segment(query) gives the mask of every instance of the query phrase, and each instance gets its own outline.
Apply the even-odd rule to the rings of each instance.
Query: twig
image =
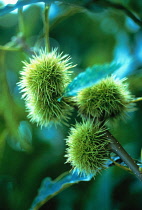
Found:
[[[5,45],[6,46],[1,46],[0,44],[0,50],[7,51],[20,51],[21,49],[22,48],[13,47],[9,47]]]
[[[12,41],[11,41],[5,45],[4,46],[0,45],[0,50],[5,51],[22,51],[22,50],[30,55],[35,55],[35,53],[32,48],[30,48],[23,38],[24,37],[18,36],[14,37],[13,37]]]
[[[142,173],[140,170],[139,172],[139,167],[131,157],[125,150],[122,146],[110,132],[106,129],[106,135],[107,137],[110,141],[109,148],[110,146],[111,151],[118,155],[122,160],[131,170],[140,181],[142,181]],[[97,119],[99,120],[101,124],[99,125],[104,126],[105,120],[101,119]],[[78,110],[78,107],[76,106],[73,107],[77,110]],[[90,116],[92,119],[94,118]]]
[[[140,97],[135,99],[131,101],[130,102],[130,103],[134,103],[137,102],[142,101],[142,97]]]
[[[107,136],[110,140],[111,141],[110,146],[111,150],[121,158],[125,163],[132,171],[139,180],[142,181],[142,174],[139,170],[139,168],[135,162],[131,157],[124,149],[121,145],[109,131],[106,131],[106,134]]]
[[[129,172],[132,173],[131,169],[126,166],[122,165],[123,164],[118,163],[112,159],[110,157],[110,159],[114,164],[115,165],[123,169],[124,170]],[[124,162],[123,161],[123,163],[124,163]]]
[[[25,37],[25,30],[24,23],[23,12],[23,8],[19,8],[21,9],[18,9],[18,15],[19,27],[19,31],[22,35],[22,37]]]
[[[51,51],[50,50],[49,34],[49,13],[50,5],[46,3],[45,2],[44,16],[43,20],[44,26],[45,43],[47,52]]]
[[[122,5],[118,3],[111,2],[106,0],[98,0],[100,1],[96,0],[93,0],[93,3],[97,4],[104,7],[106,7],[110,8],[108,7],[119,10],[123,12],[129,17],[137,24],[141,27],[142,27],[142,20],[141,20],[132,13],[129,9]],[[89,4],[91,6],[90,4],[92,3],[90,1]]]
[[[122,11],[128,16],[136,23],[140,26],[142,26],[142,21],[135,16],[131,11],[122,5],[120,4],[107,1],[106,2],[106,3],[108,6],[118,10],[121,10]],[[104,2],[105,4],[105,1]]]

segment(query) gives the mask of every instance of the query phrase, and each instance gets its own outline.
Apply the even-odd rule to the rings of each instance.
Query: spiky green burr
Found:
[[[129,103],[133,100],[133,97],[128,89],[128,85],[124,80],[116,79],[116,78],[112,76],[101,80],[101,81],[94,85],[90,87],[86,88],[79,92],[77,97],[76,98],[79,109],[80,114],[84,114],[85,115],[99,118],[101,120],[113,118],[122,117],[126,115],[126,112],[132,110],[132,104]]]
[[[107,138],[105,134],[105,129],[99,125],[101,124],[99,123],[94,124],[91,120],[86,120],[88,121],[82,123],[78,123],[75,125],[76,126],[71,128],[70,133],[67,139],[66,140],[67,148],[66,152],[67,162],[71,163],[72,167],[78,170],[79,173],[88,175],[91,174],[95,174],[104,168],[105,168],[105,162],[109,157],[110,151],[109,146],[108,146],[110,141]]]
[[[74,66],[69,62],[70,58],[68,55],[57,54],[57,50],[53,50],[52,52],[48,53],[44,51],[40,51],[39,54],[32,57],[29,62],[24,62],[24,67],[20,74],[21,74],[21,79],[19,83],[19,86],[23,94],[22,96],[25,100],[26,108],[28,112],[28,116],[32,122],[36,122],[39,126],[47,126],[51,121],[57,123],[66,122],[69,116],[72,109],[70,105],[69,106],[70,100],[69,98],[64,98],[60,101],[57,99],[61,98],[67,85],[70,81],[70,77],[71,71],[68,70]]]

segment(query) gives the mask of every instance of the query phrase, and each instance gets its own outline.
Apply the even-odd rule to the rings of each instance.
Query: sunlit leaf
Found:
[[[34,3],[43,2],[52,3],[55,1],[53,0],[20,0],[15,4],[9,4],[4,7],[0,9],[0,16],[7,14],[16,9],[19,9],[23,7],[24,6]]]
[[[69,1],[63,0],[20,0],[15,4],[9,4],[0,9],[0,16],[7,14],[16,9],[19,9],[23,7],[23,6],[30,5],[30,4],[42,2],[52,4],[50,3],[59,2],[67,4],[71,4],[78,5],[82,4],[82,1],[80,0],[67,0]]]
[[[87,176],[83,175],[78,175],[78,172],[76,171],[72,172],[66,172],[61,175],[56,179],[53,182],[52,179],[49,177],[45,178],[41,184],[40,188],[39,189],[38,194],[35,198],[31,207],[30,210],[37,210],[49,200],[53,197],[59,193],[63,190],[71,186],[72,185],[77,183],[81,181],[89,181],[92,179],[93,175],[91,175],[91,174]],[[106,161],[105,166],[107,168],[115,165],[114,161],[115,162],[119,162],[117,163],[123,164],[123,161],[117,156],[113,156],[115,157],[111,157],[111,160],[109,159]]]
[[[111,64],[97,65],[95,65],[92,67],[87,68],[86,71],[85,71],[81,73],[76,77],[73,80],[67,87],[64,96],[74,96],[78,93],[77,92],[87,87],[91,86],[97,82],[104,77],[111,74],[119,68],[120,68],[120,64],[112,63]]]
[[[37,209],[50,199],[56,195],[63,190],[71,186],[72,185],[81,181],[90,181],[92,177],[92,175],[88,176],[80,175],[78,175],[77,171],[73,173],[66,172],[53,181],[48,177],[44,179],[42,183],[37,196],[33,202],[33,203],[30,210],[35,210]]]

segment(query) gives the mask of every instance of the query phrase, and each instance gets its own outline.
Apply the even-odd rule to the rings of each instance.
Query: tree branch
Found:
[[[110,141],[110,145],[109,143],[110,150],[120,157],[123,162],[128,166],[137,178],[141,181],[142,181],[142,173],[139,169],[139,167],[131,157],[125,150],[122,146],[113,135],[109,132],[107,128],[106,129],[105,134],[106,132],[106,136]],[[98,119],[100,122],[101,123],[100,126],[104,126],[105,124],[105,120],[103,119]],[[78,109],[78,108],[75,104],[74,107],[77,111]],[[93,118],[91,115],[90,117],[93,119]],[[84,116],[85,118],[87,117],[85,116]]]
[[[111,2],[107,0],[92,0],[92,2],[96,4],[97,6],[97,4],[104,7],[111,8],[122,11],[124,13],[129,17],[137,24],[141,27],[142,27],[142,20],[141,20],[133,13],[127,8],[124,6],[118,3]],[[88,6],[91,6],[91,2],[89,2]]]
[[[111,150],[121,158],[125,163],[132,171],[139,180],[142,181],[142,174],[139,170],[139,168],[135,162],[131,157],[124,149],[121,145],[109,131],[106,131],[106,134],[107,136],[110,140],[111,141],[110,146]]]

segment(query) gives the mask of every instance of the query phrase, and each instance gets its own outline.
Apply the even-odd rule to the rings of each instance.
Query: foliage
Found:
[[[39,191],[38,195],[35,199],[32,205],[31,209],[35,209],[38,208],[50,199],[61,191],[69,187],[75,183],[78,183],[80,181],[90,181],[92,177],[91,175],[87,176],[79,176],[77,171],[73,173],[66,172],[59,177],[54,181],[51,180],[51,178],[45,178],[43,181]]]
[[[99,209],[141,209],[141,200],[142,184],[133,175],[129,173],[130,170],[119,157],[114,160],[109,160],[109,170],[104,170],[92,180],[92,176],[86,177],[81,177],[74,173],[64,174],[65,171],[71,170],[71,166],[66,164],[65,151],[66,146],[64,139],[67,138],[70,126],[61,125],[38,128],[37,125],[28,121],[24,103],[21,99],[21,94],[17,84],[19,81],[20,76],[19,72],[23,69],[23,65],[22,61],[28,60],[32,56],[34,52],[39,53],[39,49],[45,49],[44,3],[50,4],[49,15],[49,25],[50,49],[58,48],[59,52],[63,52],[70,55],[73,63],[77,64],[71,77],[72,82],[67,86],[65,91],[58,97],[57,102],[61,103],[64,97],[76,96],[79,91],[96,84],[100,80],[108,75],[115,73],[119,77],[127,76],[130,90],[135,97],[142,97],[142,87],[141,83],[142,75],[141,41],[142,29],[142,6],[140,1],[135,1],[131,0],[123,2],[119,0],[101,0],[97,1],[89,0],[78,1],[72,0],[44,1],[32,0],[20,0],[14,5],[3,6],[0,10],[0,30],[1,34],[0,39],[0,80],[1,88],[0,93],[1,97],[0,110],[0,202],[2,209],[19,210],[17,209],[26,210],[30,208],[51,209],[80,209],[84,210]],[[125,122],[118,120],[117,124],[109,125],[109,131],[119,139],[129,154],[136,159],[137,164],[141,166],[140,160],[141,160],[140,154],[142,145],[141,139],[142,133],[141,129],[142,119],[142,103],[139,101],[135,112],[129,114],[129,119]],[[76,115],[78,111],[74,110],[69,121],[69,125],[74,125],[76,120],[81,123],[81,117]],[[19,13],[10,12],[17,8]],[[62,192],[64,188],[69,188]],[[118,167],[114,166],[114,162]],[[59,180],[55,178],[59,176]]]
[[[78,94],[76,93],[83,89],[87,87],[91,86],[96,83],[104,77],[113,73],[118,69],[119,69],[120,65],[116,64],[117,63],[113,63],[111,64],[99,65],[95,65],[91,67],[88,67],[85,71],[81,73],[73,79],[73,80],[66,88],[66,92],[65,90],[64,96],[74,96]]]

